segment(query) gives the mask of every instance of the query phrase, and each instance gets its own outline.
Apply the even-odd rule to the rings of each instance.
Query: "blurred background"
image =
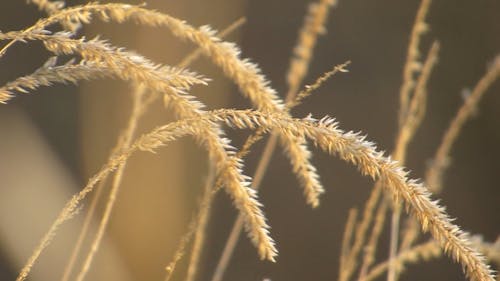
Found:
[[[68,198],[80,189],[105,162],[130,114],[130,86],[120,81],[99,80],[72,85],[56,85],[28,95],[20,95],[0,108],[0,280],[14,280],[17,273]],[[349,73],[335,76],[292,112],[294,116],[302,117],[311,112],[317,117],[333,115],[345,130],[362,131],[383,150],[391,151],[394,144],[402,73],[411,28],[420,1],[382,0],[378,1],[340,0],[331,12],[327,25],[327,34],[319,39],[306,84],[337,64],[350,60]],[[128,162],[123,184],[103,247],[99,252],[87,280],[161,280],[178,244],[196,210],[208,167],[205,151],[188,138],[159,150],[157,154],[139,153]],[[360,176],[354,168],[315,149],[313,161],[327,190],[319,208],[313,210],[307,206],[286,158],[278,148],[270,165],[259,195],[280,252],[277,263],[261,262],[247,237],[241,238],[224,280],[331,280],[337,278],[341,238],[349,207],[363,207],[373,184],[368,178]],[[410,145],[407,165],[413,177],[421,178],[428,162],[440,141],[443,132],[463,101],[463,92],[473,88],[500,49],[500,2],[496,0],[458,1],[433,1],[428,18],[430,29],[420,46],[425,54],[434,39],[441,43],[439,61],[430,80],[427,112],[421,128]],[[500,84],[498,80],[483,98],[473,120],[468,122],[452,151],[452,163],[445,177],[443,193],[438,197],[457,224],[473,234],[482,234],[486,241],[494,241],[500,233],[500,187],[497,179],[500,155]],[[184,20],[195,26],[208,24],[219,31],[244,15],[248,23],[227,38],[242,47],[242,55],[257,63],[281,95],[287,92],[285,77],[291,54],[309,2],[301,0],[233,1],[226,0],[188,1],[152,1],[147,6]],[[114,45],[134,50],[158,63],[175,65],[195,46],[174,38],[167,29],[139,27],[133,24],[107,24],[97,21],[84,27],[83,33],[90,39],[99,34]],[[225,193],[218,193],[214,203],[198,280],[210,280],[237,212]],[[206,87],[195,87],[192,92],[211,109],[225,107],[246,108],[251,105],[207,58],[201,58],[189,68],[214,80]],[[59,280],[87,208],[86,202],[79,215],[63,227],[33,270],[32,280]],[[38,43],[16,43],[0,61],[0,81],[2,85],[39,67],[49,56]],[[460,267],[447,258],[410,266],[401,280],[463,280]],[[4,32],[26,28],[45,15],[24,1],[6,1],[0,10],[0,29]],[[139,134],[172,120],[172,115],[160,103],[153,105],[141,123]],[[245,174],[252,175],[263,147],[262,141],[247,158]],[[379,260],[386,260],[388,251],[388,226],[387,222],[378,253]],[[249,132],[227,132],[238,148]],[[185,257],[173,277],[183,281],[186,266]],[[85,1],[69,1],[68,5],[81,4]]]

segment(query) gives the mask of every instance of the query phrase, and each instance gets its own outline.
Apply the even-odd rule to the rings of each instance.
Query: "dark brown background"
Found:
[[[311,111],[318,118],[327,114],[335,117],[344,129],[364,132],[383,150],[389,151],[393,148],[401,75],[410,31],[419,1],[381,0],[377,1],[341,0],[332,12],[327,26],[328,34],[320,38],[306,84],[337,63],[351,60],[350,73],[336,76],[293,112],[295,116],[303,116]],[[241,239],[224,280],[261,280],[266,277],[272,280],[331,280],[337,278],[339,247],[348,208],[363,206],[372,184],[367,178],[360,177],[353,167],[316,151],[314,159],[327,191],[319,208],[312,211],[306,204],[283,154],[277,152],[271,164],[260,195],[280,252],[277,264],[259,262],[255,251],[246,238]],[[422,177],[427,162],[434,152],[444,129],[462,102],[461,92],[474,86],[500,49],[500,2],[496,0],[459,1],[433,1],[428,19],[431,29],[422,42],[423,50],[427,50],[432,40],[441,42],[440,60],[430,81],[427,114],[421,129],[410,146],[408,164],[412,177]],[[500,196],[498,179],[500,152],[500,86],[498,81],[484,97],[473,120],[469,121],[453,149],[453,162],[446,176],[444,193],[439,197],[452,217],[457,217],[456,223],[472,233],[482,233],[487,241],[495,240],[500,232],[499,206]],[[237,14],[224,14],[224,1],[206,1],[202,4],[189,2],[182,8],[170,10],[151,1],[150,6],[184,19],[195,25],[210,24],[219,30],[242,14],[249,19],[238,37],[233,36],[229,40],[237,40],[243,51],[243,55],[258,63],[279,93],[286,92],[285,75],[290,55],[308,3],[304,1],[286,1],[268,0],[243,3]],[[41,89],[37,94],[15,98],[9,105],[26,111],[44,134],[51,145],[82,185],[102,161],[88,161],[82,150],[82,119],[87,113],[78,94],[60,94],[67,91],[77,92],[77,87],[58,87]],[[217,198],[209,230],[208,243],[200,280],[209,280],[231,226],[235,212],[226,195],[221,194]],[[0,81],[4,83],[32,70],[46,59],[40,48],[18,44],[0,62]],[[446,258],[413,266],[402,276],[402,280],[463,280],[460,267]],[[16,30],[32,24],[40,15],[33,6],[25,5],[23,1],[6,1],[0,10],[0,27],[2,31]],[[133,259],[129,260],[133,280],[160,280],[164,274],[157,267],[164,265],[171,255],[171,250],[155,265],[135,267]],[[121,32],[114,44],[133,47],[152,58],[147,49],[156,47],[156,42],[129,43],[126,39],[140,30],[130,25],[123,27],[106,25]],[[0,280],[13,280],[17,269],[4,254],[1,258]],[[229,89],[229,103],[239,108],[249,106],[233,87]],[[194,164],[184,160],[181,165],[189,168],[188,178],[206,171],[202,161]],[[185,197],[188,206],[193,206],[199,189],[192,184]],[[252,175],[262,144],[247,161],[247,173]],[[202,150],[186,150],[184,158],[192,159]],[[380,258],[386,258],[387,245],[384,241],[379,249]],[[147,249],[149,240],[144,238],[137,247]],[[234,134],[237,146],[242,143],[243,135]],[[212,106],[220,106],[222,102],[203,99]],[[194,65],[194,69],[204,74],[205,66]],[[157,38],[170,35],[155,30]],[[171,43],[184,51],[186,44]],[[174,230],[177,239],[184,229]],[[90,27],[89,34],[102,33]],[[191,179],[191,183],[201,184],[202,180]],[[222,79],[216,70],[213,79]],[[184,223],[189,220],[189,212],[183,219]],[[120,128],[116,128],[109,134],[116,134]]]

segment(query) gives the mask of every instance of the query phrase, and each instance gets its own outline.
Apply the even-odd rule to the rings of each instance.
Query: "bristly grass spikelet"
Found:
[[[427,18],[431,8],[432,0],[421,0],[411,31],[399,93],[399,109],[396,117],[397,129],[394,140],[394,149],[387,155],[362,133],[342,130],[333,117],[314,118],[312,113],[303,118],[293,116],[292,111],[336,74],[349,72],[350,60],[335,66],[315,79],[308,81],[316,52],[315,47],[326,33],[331,10],[340,0],[316,0],[309,5],[294,48],[290,48],[289,66],[284,76],[284,95],[279,95],[258,65],[242,55],[241,47],[222,38],[243,24],[246,18],[240,18],[219,34],[209,25],[196,27],[161,10],[152,10],[145,5],[89,2],[78,6],[68,6],[64,1],[27,0],[47,16],[32,21],[33,25],[15,30],[0,30],[0,60],[18,54],[12,50],[22,44],[29,47],[37,44],[45,49],[46,61],[0,85],[0,104],[8,104],[19,95],[34,94],[41,88],[62,84],[92,83],[96,80],[117,80],[130,86],[130,92],[122,94],[131,104],[120,133],[106,161],[78,192],[69,198],[19,271],[16,281],[27,280],[40,259],[62,226],[82,209],[88,213],[65,266],[61,268],[61,281],[85,281],[95,266],[123,188],[132,167],[132,156],[139,153],[161,153],[163,147],[189,136],[207,153],[209,176],[190,171],[190,175],[200,179],[206,178],[201,198],[185,235],[178,239],[177,250],[168,256],[173,257],[171,262],[162,261],[165,280],[176,278],[184,268],[183,277],[188,281],[199,279],[221,281],[228,267],[243,227],[260,260],[276,262],[278,253],[258,191],[262,186],[276,147],[280,142],[304,195],[306,204],[314,208],[320,206],[320,196],[326,191],[316,168],[311,161],[313,154],[308,146],[309,142],[322,152],[355,166],[361,175],[371,178],[375,183],[363,209],[356,207],[350,209],[345,226],[339,259],[328,263],[339,263],[338,281],[371,281],[386,273],[388,281],[397,281],[407,266],[446,255],[461,265],[467,278],[474,281],[492,281],[496,279],[489,264],[500,264],[500,239],[492,243],[479,235],[471,236],[455,224],[436,197],[443,188],[443,176],[449,163],[451,148],[484,95],[500,77],[500,57],[495,59],[467,97],[446,131],[423,181],[410,178],[406,162],[418,129],[424,123],[433,89],[431,81],[440,57],[444,58],[450,47],[439,39],[424,40],[423,35],[431,28]],[[129,50],[100,35],[84,36],[84,28],[96,20],[116,25],[128,22],[147,27],[162,28],[173,34],[173,40],[181,40],[193,44],[196,49],[177,64],[168,62],[157,63],[138,52]],[[212,79],[189,65],[201,54],[222,73],[251,104],[251,108],[235,109],[230,106],[217,109],[208,108],[194,93],[194,89],[207,92]],[[220,258],[209,263],[203,257],[209,241],[210,210],[213,206],[216,193],[221,189],[225,190],[238,214],[221,251]],[[260,148],[255,145],[267,135],[267,140],[255,164],[253,178],[246,175],[245,158]],[[392,217],[388,238],[390,252],[381,260],[380,247],[387,217]],[[227,130],[251,131],[246,141],[234,148]],[[142,124],[147,114],[157,111],[170,119],[154,124]],[[202,276],[204,263],[213,265],[212,277]],[[87,210],[81,208],[91,191],[96,195]],[[275,206],[266,202],[266,210],[270,209],[270,221],[275,222]],[[402,211],[409,213],[405,227],[399,227]],[[429,239],[418,241],[421,232],[430,234]],[[286,200],[289,194],[280,194],[277,200]],[[280,227],[276,237],[287,235]],[[141,192],[151,187],[141,182]],[[189,257],[185,267],[180,263],[185,256]],[[324,211],[324,207],[315,209],[314,214]]]

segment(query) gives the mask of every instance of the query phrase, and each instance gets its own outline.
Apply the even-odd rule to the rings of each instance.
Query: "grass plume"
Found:
[[[496,58],[468,96],[449,126],[423,181],[410,178],[406,160],[412,142],[427,113],[428,96],[432,93],[430,83],[440,54],[446,51],[436,39],[427,50],[425,58],[421,58],[423,36],[429,29],[427,15],[432,7],[432,0],[421,0],[410,36],[399,94],[399,108],[394,148],[389,157],[364,135],[358,132],[341,130],[335,118],[327,116],[317,119],[311,114],[301,118],[293,115],[292,111],[336,74],[349,72],[350,60],[335,66],[305,86],[320,37],[325,34],[331,8],[338,4],[336,0],[319,0],[310,4],[291,56],[285,77],[286,91],[282,98],[258,65],[242,55],[240,47],[221,38],[244,24],[242,17],[219,34],[209,26],[196,27],[165,12],[151,9],[144,5],[90,2],[79,6],[69,6],[63,1],[30,0],[46,17],[23,29],[0,32],[0,42],[4,43],[0,53],[0,60],[5,59],[18,44],[32,45],[39,42],[52,56],[32,72],[18,77],[0,87],[0,103],[8,104],[17,96],[35,92],[42,87],[96,80],[118,80],[131,86],[132,107],[127,116],[128,120],[108,159],[77,193],[67,201],[18,274],[17,281],[26,280],[62,225],[75,216],[88,195],[109,178],[110,189],[104,204],[96,232],[88,249],[82,248],[93,213],[99,211],[95,204],[105,195],[97,195],[62,277],[63,281],[73,280],[83,281],[92,268],[110,222],[132,156],[138,153],[159,153],[161,148],[189,136],[206,151],[210,164],[204,190],[195,215],[166,269],[166,280],[170,280],[182,267],[178,266],[183,257],[188,256],[185,278],[189,281],[200,279],[204,248],[210,238],[207,234],[210,214],[216,192],[221,189],[225,190],[238,213],[219,260],[213,261],[216,266],[211,280],[218,281],[223,279],[243,228],[261,260],[276,261],[278,253],[258,191],[268,170],[276,147],[279,142],[303,191],[306,204],[314,208],[320,206],[320,196],[326,192],[317,169],[312,163],[312,144],[318,150],[351,164],[362,174],[375,182],[363,209],[353,207],[349,212],[341,245],[338,277],[339,281],[350,281],[355,275],[359,281],[374,280],[387,271],[387,281],[396,281],[406,265],[446,255],[461,265],[466,276],[472,281],[491,281],[496,278],[488,263],[500,261],[498,241],[492,244],[479,236],[472,236],[455,224],[435,195],[441,191],[452,145],[460,135],[464,124],[471,116],[483,96],[500,77],[500,58]],[[97,19],[115,25],[130,22],[143,26],[166,29],[177,39],[193,44],[197,49],[178,64],[157,63],[139,53],[119,46],[98,36],[88,39],[79,32]],[[251,103],[252,108],[244,109],[227,108],[210,109],[192,93],[194,88],[205,91],[212,80],[192,69],[190,64],[202,54],[225,75]],[[139,135],[143,116],[153,110],[153,103],[163,101],[162,114],[173,111],[175,119]],[[255,145],[269,134],[252,178],[246,175],[245,158],[257,149]],[[378,260],[378,247],[383,236],[385,220],[391,215],[390,248],[386,259]],[[239,150],[231,144],[227,130],[251,130],[250,134]],[[400,241],[400,216],[404,209],[410,216]],[[420,244],[415,244],[420,232],[430,233],[431,238]],[[78,269],[76,260],[80,258],[84,249],[83,262]]]

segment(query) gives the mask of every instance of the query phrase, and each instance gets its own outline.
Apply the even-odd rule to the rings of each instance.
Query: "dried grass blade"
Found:
[[[326,117],[318,121],[309,117],[303,120],[291,119],[285,116],[272,114],[264,115],[255,111],[253,118],[247,111],[244,116],[237,116],[238,111],[232,111],[219,118],[230,125],[246,127],[252,122],[260,126],[265,126],[274,129],[285,130],[293,134],[307,137],[314,141],[319,147],[333,155],[337,155],[342,159],[357,166],[360,172],[382,182],[382,186],[392,195],[395,202],[402,199],[405,203],[410,214],[416,217],[424,231],[429,231],[445,252],[460,263],[463,267],[465,272],[470,279],[475,281],[494,280],[492,273],[482,256],[473,248],[468,234],[460,230],[458,226],[452,224],[451,220],[439,204],[431,199],[428,189],[417,181],[407,178],[407,172],[397,163],[376,150],[373,144],[364,140],[359,134],[351,132],[344,132],[338,129],[334,120]]]
[[[344,268],[348,257],[350,249],[354,231],[354,227],[356,223],[357,216],[358,210],[354,208],[353,208],[349,210],[349,211],[344,231],[342,242],[339,266],[339,268]]]
[[[309,3],[308,12],[304,20],[303,26],[299,32],[299,37],[295,47],[294,48],[288,71],[286,77],[289,90],[286,99],[287,103],[295,99],[296,96],[308,70],[312,57],[314,48],[318,37],[326,32],[325,25],[329,15],[330,7],[337,5],[337,0],[321,0],[316,3]]]
[[[442,255],[442,251],[439,246],[435,240],[430,241],[399,253],[395,259],[395,263],[398,265],[397,267],[401,268],[404,264],[409,263],[415,263],[422,260],[427,260],[440,257]],[[389,261],[378,264],[362,279],[360,277],[360,281],[370,281],[375,279],[388,270],[390,263]]]
[[[446,253],[461,263],[470,279],[477,281],[484,280],[494,280],[491,271],[480,254],[471,247],[471,241],[468,235],[451,222],[443,208],[430,199],[430,194],[426,188],[416,181],[407,178],[406,173],[400,165],[376,150],[372,143],[366,141],[358,134],[350,132],[344,132],[339,129],[333,119],[326,117],[318,121],[309,117],[305,119],[292,119],[281,114],[230,110],[219,110],[191,119],[187,119],[161,127],[142,137],[130,149],[119,156],[106,167],[115,167],[121,164],[134,151],[138,149],[152,151],[170,141],[187,134],[196,135],[200,134],[199,128],[206,126],[207,122],[224,122],[233,127],[254,129],[258,127],[265,127],[269,129],[286,130],[291,133],[312,139],[320,148],[332,154],[337,155],[342,159],[357,166],[362,174],[382,180],[386,189],[396,199],[401,198],[406,204],[410,213],[418,219],[423,229],[430,232]]]
[[[419,61],[420,54],[419,49],[420,40],[422,36],[428,29],[427,24],[425,21],[432,0],[422,0],[417,13],[410,37],[408,49],[403,72],[403,82],[400,91],[400,110],[399,117],[400,125],[406,117],[412,92],[415,86],[415,74],[419,72],[421,68],[421,65]]]
[[[399,161],[404,165],[406,161],[407,148],[415,133],[420,126],[425,115],[427,95],[428,95],[427,87],[430,76],[438,60],[439,44],[436,40],[432,45],[425,60],[422,70],[418,78],[413,96],[411,98],[408,109],[397,135],[395,150],[392,154],[395,160]],[[390,247],[389,252],[389,261],[395,260],[398,249],[400,228],[401,206],[398,204],[394,204],[391,220]],[[389,268],[387,281],[396,281],[398,277],[397,263],[392,263]]]
[[[428,186],[430,191],[436,194],[440,193],[442,189],[442,179],[448,165],[450,151],[454,143],[460,134],[463,127],[466,121],[471,118],[476,108],[482,97],[496,80],[500,79],[500,57],[497,57],[493,63],[474,88],[470,96],[464,102],[451,122],[444,134],[441,142],[432,161],[425,174],[425,181]],[[405,232],[401,246],[402,250],[408,249],[418,236],[418,226],[414,221],[410,219],[408,226]]]
[[[433,158],[431,166],[427,169],[425,177],[426,181],[432,192],[439,193],[442,188],[442,175],[447,167],[449,154],[452,147],[459,134],[460,134],[465,123],[473,114],[478,104],[482,97],[492,85],[494,83],[500,78],[500,54],[494,60],[488,70],[478,82],[453,119],[444,134],[440,144]]]
[[[2,87],[0,89],[0,103],[6,103],[15,96],[15,92],[25,94],[44,86],[50,86],[56,83],[63,83],[61,84],[71,83],[76,84],[78,81],[83,80],[99,79],[107,77],[115,77],[114,73],[112,72],[104,65],[97,64],[92,62],[82,61],[76,65],[71,61],[63,65],[55,66],[55,57],[50,59],[45,65],[35,71],[31,74],[18,78],[13,81],[7,83]]]
[[[280,111],[284,109],[284,104],[277,95],[276,91],[269,86],[269,82],[265,79],[257,65],[239,57],[240,51],[234,44],[222,41],[214,36],[215,32],[207,26],[197,29],[178,19],[162,13],[127,4],[98,4],[93,3],[83,6],[63,10],[49,18],[41,20],[32,27],[36,31],[56,22],[69,19],[86,23],[91,21],[91,15],[95,14],[105,21],[114,20],[120,23],[126,20],[133,20],[141,24],[153,26],[164,26],[170,29],[175,36],[192,42],[198,45],[209,58],[217,65],[221,67],[225,74],[233,80],[258,109],[265,111]],[[305,193],[309,195],[308,200],[313,206],[317,205],[318,199],[310,197],[323,192],[323,188],[319,183],[317,174],[312,164],[309,163],[310,153],[307,149],[303,140],[291,139],[290,136],[282,135],[285,150],[290,151],[289,156],[297,174],[305,189]],[[298,162],[304,160],[308,162]]]

